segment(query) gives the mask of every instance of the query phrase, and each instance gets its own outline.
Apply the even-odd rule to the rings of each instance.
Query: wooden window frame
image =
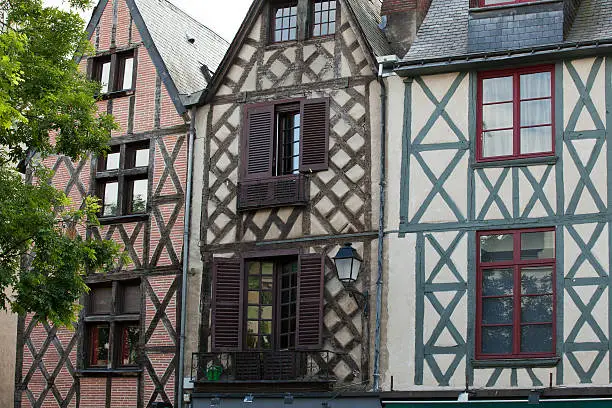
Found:
[[[504,6],[517,5],[527,3],[533,3],[538,1],[540,0],[508,0],[504,2],[495,4],[486,4],[486,0],[477,0],[478,4],[479,7],[483,7],[483,8],[487,7]]]
[[[148,187],[146,207],[144,212],[132,212],[133,188],[133,182],[137,180],[150,180],[151,158],[150,140],[145,141],[134,142],[117,145],[111,147],[111,152],[115,153],[119,152],[119,164],[118,169],[106,170],[106,158],[102,157],[98,158],[96,178],[96,186],[97,194],[102,203],[102,211],[99,217],[101,221],[122,217],[144,216],[149,213],[151,191]],[[118,182],[117,210],[117,214],[113,215],[104,215],[104,190],[106,185],[114,182]],[[137,150],[148,150],[148,161],[147,166],[143,166],[135,167],[135,158]]]
[[[142,331],[142,308],[137,312],[131,312],[127,313],[122,310],[123,304],[123,300],[124,288],[130,286],[139,286],[138,294],[141,299],[142,295],[142,286],[140,280],[115,281],[111,282],[112,288],[112,304],[110,313],[102,315],[92,313],[92,303],[91,305],[92,294],[97,288],[109,286],[108,284],[92,285],[90,294],[85,303],[85,310],[86,314],[84,318],[87,346],[84,350],[88,350],[84,365],[86,369],[103,369],[107,370],[131,368],[140,368],[140,359],[138,358],[136,364],[123,365],[123,358],[126,346],[124,336],[124,328],[136,326]],[[96,364],[95,353],[97,328],[104,326],[109,327],[109,338],[108,361],[106,366]],[[143,337],[140,331],[139,349]]]
[[[269,44],[275,44],[292,43],[298,41],[300,37],[300,30],[298,18],[297,19],[298,14],[296,14],[296,24],[295,28],[296,32],[296,36],[295,39],[281,40],[275,41],[276,25],[276,13],[278,9],[293,7],[299,8],[299,2],[303,0],[285,0],[283,1],[274,1],[270,3],[269,30]],[[286,30],[289,30],[294,27],[289,26]],[[286,28],[281,28],[282,31]]]
[[[111,98],[131,94],[135,91],[137,76],[137,48],[121,49],[122,50],[113,49],[109,52],[104,53],[90,58],[88,61],[89,78],[94,81],[101,82],[102,67],[104,63],[110,62],[110,68],[108,90],[107,92],[100,92],[100,96],[104,98]],[[125,73],[125,60],[133,58],[131,88],[121,90]]]
[[[282,294],[282,267],[293,262],[299,267],[298,259],[298,255],[286,255],[282,256],[255,258],[248,258],[243,260],[244,265],[243,288],[244,293],[247,294],[244,298],[242,315],[243,317],[242,349],[249,351],[282,351],[287,350],[294,351],[297,343],[297,329],[294,334],[293,348],[280,349],[281,339],[281,308],[282,304],[281,300]],[[250,304],[248,298],[248,291],[256,291],[249,288],[248,283],[249,271],[248,264],[252,262],[263,263],[273,263],[272,283],[273,281],[272,294],[272,314],[271,325],[272,329],[271,338],[271,348],[267,349],[263,348],[249,348],[247,343],[248,327],[248,321],[253,319],[248,319],[248,308]],[[292,318],[297,319],[297,299],[294,299],[296,306],[296,315]],[[296,285],[295,289],[297,293],[297,270],[296,273]],[[257,291],[261,293],[261,287]],[[262,322],[261,317],[257,321]]]
[[[476,266],[477,270],[476,277],[476,346],[475,355],[478,360],[512,359],[535,358],[547,358],[556,356],[556,345],[557,309],[556,301],[557,297],[556,284],[556,264],[557,250],[556,235],[555,237],[554,258],[531,260],[521,260],[521,233],[556,232],[556,227],[544,227],[540,228],[482,231],[476,233]],[[551,344],[553,348],[552,352],[530,353],[520,353],[521,305],[521,291],[520,272],[522,268],[532,266],[550,266],[552,270],[552,322],[538,322],[538,324],[552,324],[552,339]],[[513,319],[512,323],[513,337],[513,352],[509,354],[488,354],[482,353],[482,299],[482,284],[483,270],[494,268],[513,269]],[[481,262],[481,237],[491,235],[513,235],[513,261],[491,262]]]
[[[316,25],[321,25],[325,24],[329,27],[329,21],[325,23],[315,23],[315,16],[317,12],[315,10],[315,4],[331,0],[312,0],[309,5],[310,14],[309,15],[309,34],[310,38],[318,38],[334,37],[339,27],[338,26],[340,15],[340,4],[339,0],[334,0],[336,1],[334,23],[335,25],[334,32],[330,33],[314,35],[314,30]]]
[[[527,158],[546,157],[555,156],[555,106],[556,102],[555,87],[555,70],[554,65],[538,65],[540,66],[527,67],[516,69],[508,69],[482,72],[478,73],[477,98],[477,125],[476,162],[489,162]],[[513,103],[513,121],[512,128],[501,128],[498,130],[513,130],[513,153],[509,155],[488,157],[483,156],[483,85],[483,80],[513,76],[513,98],[511,102]],[[546,152],[541,152],[522,154],[520,152],[520,131],[522,127],[527,128],[542,127],[545,126],[551,126],[551,150]],[[521,126],[520,107],[521,102],[533,100],[542,100],[545,99],[551,99],[551,122],[534,126]],[[551,74],[551,97],[520,99],[520,79],[521,75],[533,74],[547,72]],[[509,103],[510,101],[504,102],[496,102],[491,104]]]
[[[325,261],[323,255],[314,253],[303,253],[299,248],[278,250],[247,252],[238,258],[215,257],[212,264],[211,329],[211,349],[216,352],[234,352],[245,351],[246,327],[246,306],[248,301],[247,284],[247,262],[293,257],[298,259],[295,351],[320,350],[323,344],[323,322]],[[317,313],[313,313],[316,307]]]

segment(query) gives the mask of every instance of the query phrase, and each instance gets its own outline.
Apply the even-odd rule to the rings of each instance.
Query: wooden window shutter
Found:
[[[242,263],[241,259],[214,258],[213,267],[212,306],[212,349],[217,352],[226,351],[238,351],[241,347],[242,319],[242,280],[243,276]]]
[[[321,99],[306,100],[301,103],[301,118],[302,122],[301,127],[300,171],[305,172],[328,170],[329,122],[329,98],[319,98]]]
[[[272,176],[272,163],[274,132],[274,104],[260,106],[246,107],[245,146],[244,150],[246,157],[243,157],[244,168],[243,173],[245,179],[255,179],[268,178]]]
[[[318,254],[304,254],[299,256],[298,275],[297,313],[296,344],[297,350],[315,350],[321,348],[322,338],[322,326],[324,267],[324,259],[322,255]]]

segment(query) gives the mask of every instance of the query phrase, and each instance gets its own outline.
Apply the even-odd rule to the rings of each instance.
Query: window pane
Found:
[[[555,257],[555,231],[546,231],[544,232],[537,232],[521,233],[521,259],[525,260],[542,259],[551,259]]]
[[[271,334],[272,332],[272,326],[271,321],[262,321],[260,325],[261,326],[260,329],[262,334]]]
[[[486,354],[511,354],[513,349],[512,326],[504,326],[500,327],[483,327],[482,332],[482,352]]]
[[[264,275],[262,278],[262,289],[267,290],[272,290],[273,285],[273,281],[272,276],[268,276]]]
[[[552,277],[552,267],[545,266],[543,267],[537,267],[523,268],[521,271],[521,294],[538,294],[551,293],[553,292]]]
[[[110,314],[112,309],[112,287],[97,287],[91,289],[90,296],[90,312],[93,314]]]
[[[119,164],[120,154],[119,152],[115,152],[113,153],[109,153],[106,158],[105,165],[105,170],[114,170],[119,169]]]
[[[483,107],[483,130],[506,128],[513,128],[513,103],[503,103],[505,104],[485,105]]]
[[[123,313],[140,313],[140,303],[141,298],[140,293],[140,288],[139,284],[132,284],[123,286],[122,312]]]
[[[133,365],[137,364],[137,354],[139,339],[139,334],[140,332],[138,326],[131,326],[124,328],[123,332],[122,345],[122,365]]]
[[[129,57],[131,58],[126,58],[124,62],[124,68],[123,79],[122,90],[128,90],[132,88],[133,70],[133,58]]]
[[[104,185],[103,215],[104,216],[114,216],[118,215],[118,182],[112,182]]]
[[[551,99],[545,99],[543,100],[538,100],[524,101],[520,103],[521,117],[520,126],[532,126],[536,125],[549,124],[552,122],[551,107]]]
[[[109,335],[110,331],[109,326],[94,326],[92,329],[92,349],[91,364],[95,366],[107,366],[109,358]]]
[[[262,310],[261,318],[264,319],[272,319],[272,306],[265,306],[261,308]]]
[[[248,279],[248,288],[251,289],[259,289],[259,277],[255,276],[249,276]]]
[[[247,339],[246,341],[248,350],[249,349],[255,349],[259,348],[259,340],[258,342],[259,337],[257,335],[251,334],[247,334]],[[257,323],[255,322],[254,322],[252,323]]]
[[[483,80],[483,103],[487,103],[509,101],[513,101],[513,76],[508,76],[510,77],[493,78]]]
[[[511,324],[513,321],[513,300],[510,296],[506,298],[486,298],[482,300],[482,324]]]
[[[527,325],[521,327],[521,352],[526,353],[550,353],[554,352],[552,340],[552,324],[548,325]]]
[[[142,149],[136,150],[135,155],[135,160],[134,167],[145,167],[149,165],[149,150],[147,147],[146,149]]]
[[[543,72],[541,73],[525,74],[520,76],[520,93],[521,99],[537,98],[542,97],[547,97],[551,96],[551,72]]]
[[[513,269],[492,269],[482,271],[482,296],[488,296],[511,295],[513,292]]]
[[[270,292],[264,291],[266,292],[261,292],[261,303],[264,304],[272,304],[273,298],[272,292]]]
[[[514,150],[513,147],[513,130],[503,130],[501,131],[490,131],[483,133],[482,137],[483,153],[483,157],[491,157],[512,155]]]
[[[545,295],[543,296],[525,296],[521,298],[521,323],[553,322],[553,295]]]
[[[251,304],[257,304],[259,301],[259,293],[261,292],[255,291],[249,291],[248,294],[248,303]]]
[[[262,274],[265,275],[271,275],[273,274],[274,264],[270,262],[266,262],[261,264]]]
[[[259,307],[257,306],[249,306],[247,310],[248,311],[247,313],[248,319],[258,319],[259,317]]]
[[[109,91],[110,71],[111,63],[107,62],[102,65],[100,84],[101,82],[101,92],[104,93],[108,93]]]
[[[523,154],[545,152],[552,152],[552,126],[540,126],[542,127],[526,128],[521,129],[520,142],[520,152]]]
[[[148,191],[148,179],[143,179],[139,180],[134,180],[133,183],[132,203],[131,212],[134,213],[142,213],[146,212]]]
[[[492,262],[511,261],[513,258],[513,234],[504,234],[502,235],[486,235],[480,237],[480,257],[481,262]]]

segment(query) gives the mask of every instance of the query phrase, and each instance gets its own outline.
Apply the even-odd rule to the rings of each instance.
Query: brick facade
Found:
[[[187,120],[179,114],[141,37],[142,27],[137,27],[124,0],[100,2],[103,7],[97,26],[92,30],[91,41],[98,53],[116,49],[134,49],[137,78],[133,92],[99,101],[98,108],[113,114],[122,129],[112,133],[114,143],[128,143],[132,140],[149,140],[150,154],[147,215],[135,220],[119,220],[115,223],[105,223],[99,230],[91,231],[94,235],[119,241],[129,251],[132,261],[124,270],[105,276],[87,277],[89,282],[139,279],[141,283],[141,323],[139,367],[126,377],[106,373],[97,376],[88,371],[84,356],[87,342],[83,323],[79,322],[74,330],[57,329],[26,316],[20,319],[17,369],[20,374],[16,380],[15,407],[145,408],[155,401],[176,402],[175,394],[180,312],[180,286],[184,201],[187,161]],[[95,192],[95,161],[72,162],[64,157],[50,157],[44,162],[56,171],[53,182],[79,205],[85,196]],[[81,64],[82,70],[88,66],[85,59]]]

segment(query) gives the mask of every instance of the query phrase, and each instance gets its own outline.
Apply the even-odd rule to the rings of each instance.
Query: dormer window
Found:
[[[479,6],[482,7],[495,6],[504,5],[521,4],[519,3],[535,2],[539,0],[479,0]]]

